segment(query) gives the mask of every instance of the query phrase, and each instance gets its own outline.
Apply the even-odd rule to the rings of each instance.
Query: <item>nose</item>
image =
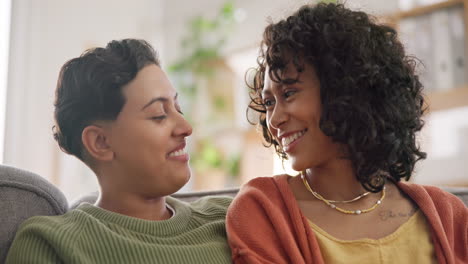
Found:
[[[178,113],[178,118],[174,132],[173,131],[174,136],[178,136],[187,137],[191,135],[192,133],[192,127],[188,121],[187,121],[183,115],[183,114]]]
[[[270,115],[267,112],[267,124],[269,125],[270,129],[276,130],[280,128],[287,121],[288,117],[287,111],[286,110],[282,104],[277,102],[273,110]]]

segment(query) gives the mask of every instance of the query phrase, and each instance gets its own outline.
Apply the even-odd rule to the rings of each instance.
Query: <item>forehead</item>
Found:
[[[139,71],[134,79],[124,87],[123,92],[124,95],[128,104],[139,104],[146,103],[150,99],[156,97],[163,97],[172,98],[176,95],[176,91],[172,85],[164,72],[161,68],[154,64],[152,64],[144,67]]]
[[[264,86],[261,94],[270,93],[274,90],[278,89],[285,83],[291,82],[294,80],[298,79],[300,73],[298,71],[295,65],[291,63],[289,63],[284,69],[278,70],[278,75],[281,79],[279,83],[278,80],[272,80],[269,71],[270,73],[270,67],[268,66],[266,67],[264,77]]]

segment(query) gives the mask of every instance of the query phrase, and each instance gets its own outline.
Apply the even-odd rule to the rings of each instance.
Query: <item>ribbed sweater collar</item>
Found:
[[[110,223],[118,225],[126,229],[137,232],[157,236],[170,236],[185,232],[191,217],[192,212],[188,204],[171,197],[166,197],[166,203],[170,205],[174,209],[175,213],[170,219],[158,221],[153,221],[140,219],[120,214],[100,208],[88,203],[81,204],[77,209],[105,223]]]

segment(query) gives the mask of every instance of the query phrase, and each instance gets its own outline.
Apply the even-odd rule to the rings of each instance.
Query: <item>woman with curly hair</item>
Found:
[[[256,73],[251,89],[251,103],[249,107],[259,113],[259,122],[266,143],[274,146],[279,156],[290,160],[294,170],[302,172],[296,177],[285,175],[257,178],[244,185],[228,211],[227,230],[234,263],[468,263],[468,209],[458,198],[437,188],[401,182],[410,179],[417,161],[426,157],[416,142],[416,134],[423,126],[422,118],[425,108],[421,84],[415,72],[416,60],[406,55],[394,29],[377,23],[366,13],[349,10],[340,4],[322,4],[314,6],[306,5],[284,20],[271,24],[265,29]]]

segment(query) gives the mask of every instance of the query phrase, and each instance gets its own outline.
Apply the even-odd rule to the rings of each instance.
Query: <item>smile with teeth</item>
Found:
[[[178,150],[170,153],[168,156],[171,157],[181,156],[187,154],[185,147],[183,148]]]
[[[297,132],[287,137],[282,138],[282,144],[284,148],[293,142],[297,139],[301,137],[306,131],[307,130],[303,130],[298,132]]]

